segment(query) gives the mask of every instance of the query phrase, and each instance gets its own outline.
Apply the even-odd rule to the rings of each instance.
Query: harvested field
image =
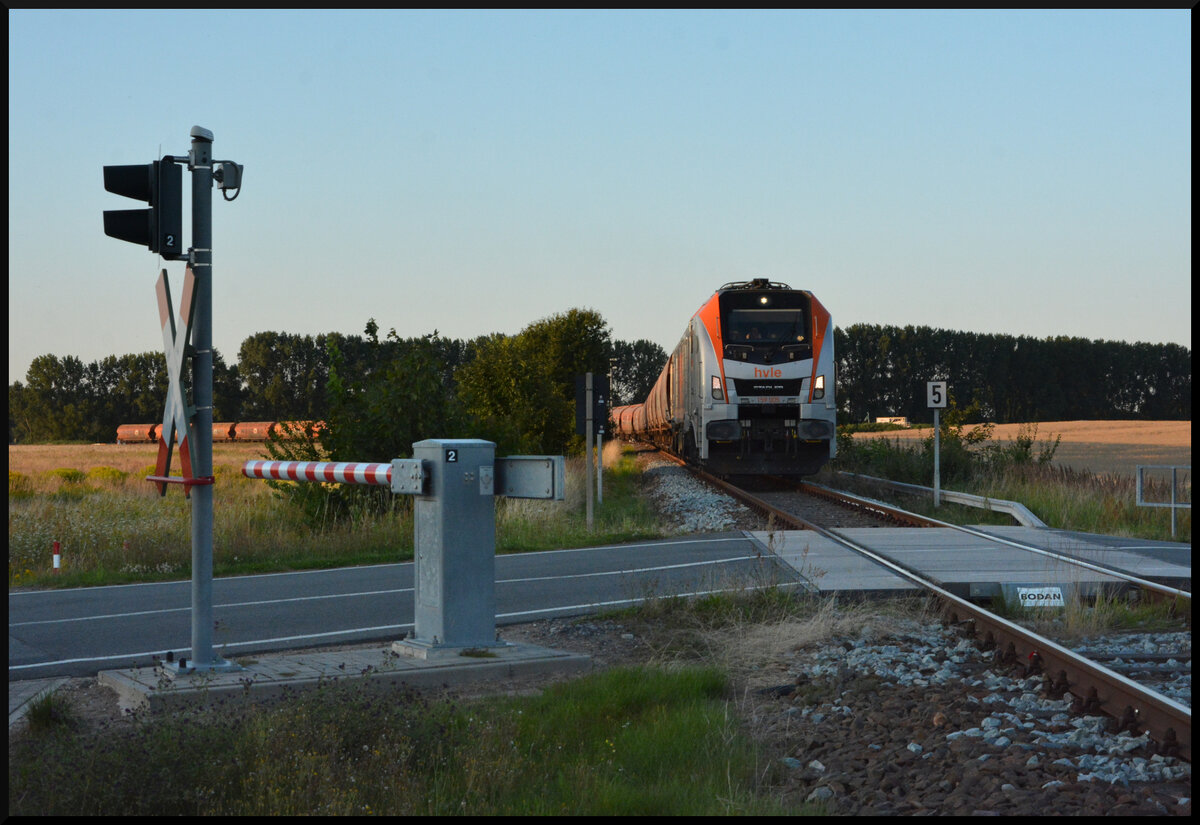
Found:
[[[71,468],[85,472],[96,467],[112,467],[127,473],[143,474],[155,464],[158,452],[158,444],[147,443],[126,445],[106,444],[9,445],[9,470],[32,476],[62,468]],[[244,461],[266,457],[266,446],[261,443],[219,444],[213,446],[214,467],[224,467],[239,474]],[[177,451],[172,460],[172,473],[179,470],[179,459]]]
[[[1035,441],[1039,444],[1051,442],[1058,435],[1063,436],[1053,461],[1056,465],[1077,470],[1132,476],[1138,464],[1191,466],[1191,421],[1064,421],[1038,423]],[[94,467],[109,466],[131,473],[142,472],[156,460],[157,446],[153,444],[130,445],[97,444],[93,445],[9,445],[9,469],[31,475],[66,466],[85,471]],[[265,445],[256,444],[214,444],[214,464],[238,474],[244,460],[265,457]],[[904,440],[925,438],[928,428],[856,434],[855,438],[890,438]],[[994,440],[1002,443],[1014,439],[1025,425],[1005,424],[995,426]]]
[[[1063,421],[1038,423],[1034,446],[1051,443],[1060,434],[1062,438],[1055,455],[1054,465],[1090,472],[1134,476],[1137,465],[1172,465],[1191,466],[1191,421]],[[922,439],[929,433],[928,428],[870,433],[855,433],[855,439],[890,438],[902,440]],[[995,426],[993,441],[1001,443],[1015,439],[1025,425],[1006,424]],[[967,425],[963,432],[969,432],[974,426]]]

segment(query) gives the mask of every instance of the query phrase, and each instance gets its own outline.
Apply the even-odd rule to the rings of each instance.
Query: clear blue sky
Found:
[[[260,331],[361,333],[368,317],[406,337],[434,331],[456,338],[519,330],[531,322],[576,306],[599,310],[617,339],[647,338],[671,349],[696,308],[723,282],[762,276],[816,292],[839,324],[910,324],[991,333],[1191,344],[1191,14],[1189,10],[1133,12],[151,12],[9,10],[9,381],[23,380],[31,359],[45,353],[93,359],[162,349],[154,287],[160,263],[148,250],[103,235],[102,211],[138,205],[103,190],[103,165],[147,163],[162,154],[186,155],[194,124],[214,132],[214,157],[245,164],[244,192],[229,204],[214,190],[214,344],[231,364],[244,337]],[[172,283],[182,283],[182,263],[170,263]]]

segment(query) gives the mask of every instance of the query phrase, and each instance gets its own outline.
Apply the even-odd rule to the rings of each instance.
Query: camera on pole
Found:
[[[104,215],[104,230],[106,235],[147,247],[150,251],[172,260],[186,258],[182,243],[182,170],[171,156],[164,156],[162,160],[142,165],[104,166],[104,184],[107,191],[146,202],[150,205],[150,209],[122,210],[105,210]]]

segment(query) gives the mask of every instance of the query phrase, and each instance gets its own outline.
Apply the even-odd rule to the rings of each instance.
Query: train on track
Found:
[[[324,422],[248,422],[214,423],[212,427],[212,439],[213,443],[228,442],[264,442],[273,434],[283,434],[298,428],[305,429],[311,427],[317,438],[325,426]],[[158,443],[161,424],[125,424],[118,426],[116,440],[118,444]]]
[[[812,475],[836,455],[836,403],[834,381],[834,336],[831,315],[812,293],[763,279],[725,284],[695,313],[645,402],[611,409],[614,431],[624,438],[644,440],[716,475]]]

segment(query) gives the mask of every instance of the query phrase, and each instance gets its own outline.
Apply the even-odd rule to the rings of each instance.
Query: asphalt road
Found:
[[[498,556],[496,560],[497,626],[556,616],[583,615],[626,605],[648,598],[690,594],[797,580],[796,573],[739,532],[585,549]],[[219,655],[228,656],[337,644],[394,640],[413,628],[413,566],[412,562],[330,570],[222,578],[213,581],[213,644]],[[102,670],[150,665],[167,652],[191,656],[191,582],[187,581],[60,590],[24,591],[9,594],[9,681],[59,676],[91,676]]]

